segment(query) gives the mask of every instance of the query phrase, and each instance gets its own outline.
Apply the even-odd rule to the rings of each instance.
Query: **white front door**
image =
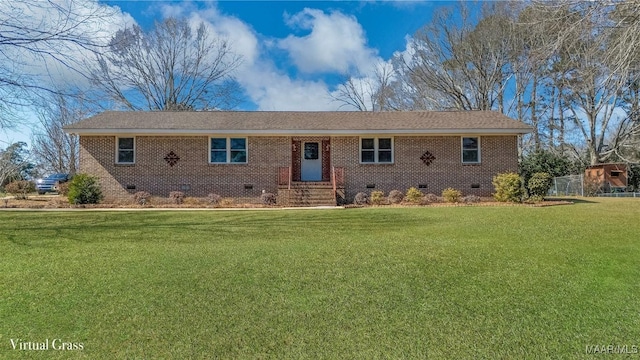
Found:
[[[322,162],[320,144],[319,142],[304,142],[303,146],[301,166],[301,181],[322,181]]]

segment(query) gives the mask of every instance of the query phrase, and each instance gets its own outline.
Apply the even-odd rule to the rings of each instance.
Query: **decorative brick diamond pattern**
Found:
[[[164,159],[172,168],[180,159],[180,158],[174,151],[170,151],[164,158]]]
[[[419,158],[423,161],[424,164],[428,166],[436,159],[435,157],[431,152],[427,151]]]

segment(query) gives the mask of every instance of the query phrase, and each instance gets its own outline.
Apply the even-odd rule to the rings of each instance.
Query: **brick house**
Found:
[[[448,111],[444,112],[119,112],[105,112],[64,128],[65,132],[80,135],[80,171],[99,177],[103,191],[108,198],[129,197],[137,191],[148,191],[154,195],[167,197],[170,191],[184,191],[186,196],[205,196],[213,192],[225,197],[257,199],[263,191],[278,193],[280,203],[290,202],[299,204],[332,203],[336,194],[349,200],[358,192],[405,190],[410,187],[419,187],[423,192],[439,194],[447,187],[454,187],[466,194],[489,196],[493,189],[491,181],[495,174],[506,171],[516,171],[518,166],[517,137],[530,131],[528,126],[496,112],[486,111]]]

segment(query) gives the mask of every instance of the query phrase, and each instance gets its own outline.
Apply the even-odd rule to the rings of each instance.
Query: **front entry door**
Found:
[[[311,142],[304,142],[303,147],[301,163],[301,181],[322,181],[322,159],[320,155],[320,143],[316,141]]]

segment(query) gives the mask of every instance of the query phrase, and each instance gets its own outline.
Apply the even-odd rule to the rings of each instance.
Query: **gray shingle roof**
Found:
[[[472,133],[521,134],[530,132],[531,128],[500,113],[491,111],[452,111],[388,112],[242,112],[123,112],[107,111],[74,124],[65,127],[66,132],[81,134],[188,134],[211,133],[266,134],[337,134],[380,133],[417,134]]]

